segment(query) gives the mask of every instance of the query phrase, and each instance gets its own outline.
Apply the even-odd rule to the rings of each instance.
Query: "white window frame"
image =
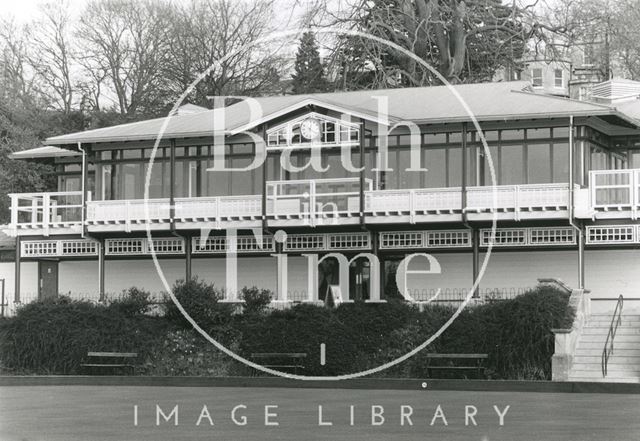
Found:
[[[531,71],[531,81],[532,87],[537,88],[543,88],[544,84],[543,77],[543,69],[541,68],[532,68]],[[540,82],[539,86],[535,84],[536,80],[536,78],[539,78]],[[540,72],[539,76],[536,76],[535,74],[536,70]]]
[[[557,89],[563,89],[564,87],[564,71],[561,69],[554,69],[554,87]],[[560,85],[558,85],[558,80],[560,81]],[[560,74],[560,76],[557,75],[558,71]]]

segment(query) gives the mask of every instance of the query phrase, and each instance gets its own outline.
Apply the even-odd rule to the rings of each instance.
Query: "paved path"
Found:
[[[425,391],[265,388],[56,386],[0,387],[0,441],[44,440],[51,441],[144,440],[359,440],[366,441],[437,440],[468,440],[485,441],[544,440],[597,441],[640,440],[640,395],[498,392]],[[178,426],[173,426],[173,421],[156,426],[156,404],[167,415],[178,404]],[[371,426],[371,406],[382,406],[385,420],[383,425]],[[475,406],[477,426],[465,425],[465,406]],[[279,422],[279,426],[265,426],[265,406],[277,406],[267,412],[278,414],[268,419]],[[323,405],[324,420],[333,422],[333,426],[318,426],[318,405]],[[237,409],[236,420],[240,423],[245,416],[248,424],[238,427],[231,418],[232,408],[242,404],[247,407]],[[203,415],[200,426],[196,423],[205,404],[214,425]],[[502,412],[510,405],[501,427],[494,405]],[[411,414],[412,427],[404,418],[404,426],[400,424],[402,410]],[[439,417],[430,425],[439,404],[448,425]],[[134,405],[138,405],[138,426],[134,425]],[[350,405],[354,405],[354,426],[350,425]]]

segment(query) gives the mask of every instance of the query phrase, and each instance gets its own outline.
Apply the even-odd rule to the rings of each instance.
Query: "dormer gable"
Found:
[[[282,149],[339,146],[346,145],[358,145],[360,137],[360,124],[314,112],[309,112],[277,125],[267,130],[267,149]]]

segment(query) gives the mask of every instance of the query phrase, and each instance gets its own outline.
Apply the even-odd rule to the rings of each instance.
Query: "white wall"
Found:
[[[539,277],[559,277],[571,286],[577,286],[577,251],[528,251],[493,251],[480,284],[481,288],[502,289],[534,287]],[[591,297],[608,297],[615,299],[620,293],[627,297],[640,297],[640,250],[634,249],[616,250],[599,250],[591,249],[586,251],[585,263],[586,279],[586,288],[592,291]],[[105,289],[107,293],[116,293],[133,286],[156,292],[165,291],[151,259],[135,260],[107,260],[105,267]],[[433,253],[441,265],[442,273],[438,275],[409,275],[409,289],[436,288],[455,290],[470,288],[472,283],[471,266],[473,261],[469,251],[461,253]],[[97,261],[60,261],[59,288],[61,293],[97,295],[98,283]],[[243,257],[238,259],[238,286],[256,286],[276,291],[277,286],[276,259],[272,257]],[[288,294],[290,299],[307,299],[307,261],[303,256],[289,256]],[[223,288],[225,284],[225,258],[193,258],[192,263],[192,274]],[[22,299],[37,298],[37,262],[22,262],[21,281]],[[184,277],[184,259],[163,259],[159,261],[169,285]],[[0,265],[0,278],[5,278],[7,298],[12,302],[14,287],[14,263],[3,261]],[[417,269],[426,265],[417,258],[410,269]],[[640,308],[640,301],[626,303],[624,307],[630,309],[637,303]],[[486,255],[481,254],[481,263]]]
[[[36,299],[38,291],[37,282],[38,284],[38,266],[37,262],[23,262],[21,265],[21,274],[20,278],[22,298],[25,299]],[[0,279],[5,279],[5,295],[9,302],[13,302],[14,298],[15,278],[15,270],[14,263],[10,262],[0,262]]]

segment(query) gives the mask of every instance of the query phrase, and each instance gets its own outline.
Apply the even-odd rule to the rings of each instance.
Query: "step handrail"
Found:
[[[623,295],[619,295],[614,311],[609,329],[602,354],[601,363],[603,377],[606,377],[607,373],[607,368],[610,355],[612,355],[614,350],[614,341],[617,329],[621,322],[621,315],[624,302]]]

